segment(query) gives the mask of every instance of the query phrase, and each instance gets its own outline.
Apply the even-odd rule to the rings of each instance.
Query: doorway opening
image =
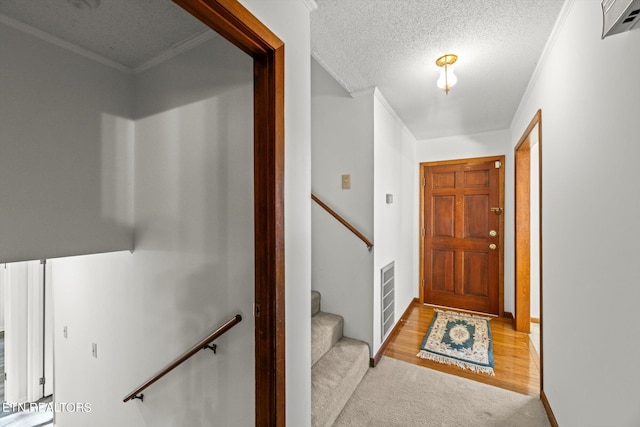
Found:
[[[254,62],[254,184],[255,282],[255,425],[282,426],[286,425],[285,351],[284,212],[284,43],[237,1],[207,0],[174,0],[174,2],[252,57]]]
[[[530,333],[532,320],[539,322],[539,344],[536,348],[540,359],[540,388],[542,389],[543,345],[542,296],[543,290],[542,279],[542,133],[541,110],[538,110],[525,131],[515,148],[515,307],[514,326],[517,331]]]
[[[2,321],[0,365],[2,372],[2,401],[11,405],[22,402],[38,403],[44,400],[51,401],[53,393],[53,297],[51,278],[51,265],[44,260],[2,264],[0,272],[0,304],[2,304]],[[12,407],[10,411],[2,411],[1,417],[15,411]]]

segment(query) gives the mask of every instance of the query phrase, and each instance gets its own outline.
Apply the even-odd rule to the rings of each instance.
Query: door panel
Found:
[[[500,315],[500,299],[502,259],[502,234],[503,226],[502,211],[494,212],[492,208],[502,208],[503,193],[502,158],[471,159],[443,164],[422,164],[423,189],[421,214],[423,227],[422,261],[423,302]]]
[[[456,174],[453,172],[449,172],[445,173],[434,173],[432,177],[432,184],[434,189],[450,188],[455,188],[455,184]]]
[[[434,289],[440,292],[454,293],[455,261],[455,252],[453,251],[434,250],[432,254],[433,258],[433,273],[431,278],[433,290]]]
[[[464,171],[464,176],[465,188],[487,188],[489,184],[489,173],[485,169],[481,171]]]
[[[465,238],[474,238],[485,239],[489,237],[488,222],[489,224],[489,198],[485,195],[474,195],[472,196],[465,196],[463,205],[465,230],[464,235]]]
[[[488,271],[489,265],[489,256],[485,253],[479,253],[466,251],[463,256],[464,260],[463,294],[484,297],[489,297]]]
[[[433,200],[434,211],[433,234],[436,237],[454,237],[455,233],[455,197],[449,196],[445,196],[441,197],[434,197]]]

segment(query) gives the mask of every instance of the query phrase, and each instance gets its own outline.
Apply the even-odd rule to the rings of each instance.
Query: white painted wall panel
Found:
[[[331,77],[315,60],[311,59],[312,96],[311,101],[312,125],[312,191],[325,203],[342,216],[376,244],[373,219],[374,157],[374,118],[373,95],[367,94],[354,98]],[[322,310],[343,316],[345,320],[344,331],[346,336],[366,341],[373,348],[373,329],[372,325],[374,305],[372,284],[374,280],[373,263],[374,256],[362,241],[320,207],[313,202],[312,216],[312,287],[322,294],[321,304]],[[341,174],[351,174],[351,189],[341,189]]]
[[[4,58],[0,75],[2,94],[0,98],[0,194],[0,261],[8,262],[128,249],[132,248],[131,207],[131,171],[127,162],[133,134],[133,126],[130,120],[133,106],[133,81],[131,76],[101,65],[6,26],[0,23],[0,57]]]
[[[414,170],[416,140],[400,120],[377,88],[373,99],[374,115],[374,216],[375,242],[373,272],[373,320],[374,338],[373,355],[378,351],[383,340],[381,329],[381,278],[380,269],[395,260],[395,324],[413,299],[419,295],[417,283],[414,279],[414,272],[419,267],[414,262],[413,252],[417,241],[417,228],[413,228],[413,218],[418,209],[414,202],[415,185]],[[386,194],[392,195],[394,201],[387,205]]]
[[[135,122],[135,253],[124,252],[53,260],[56,319],[56,400],[64,402],[91,402],[92,414],[58,413],[56,424],[68,426],[102,425],[141,426],[208,425],[214,420],[222,425],[254,425],[254,327],[252,308],[254,290],[253,245],[253,69],[251,59],[226,41],[211,41],[137,76],[139,108],[146,112]],[[145,392],[145,402],[121,403],[124,396],[188,348],[236,314],[242,314],[243,321],[217,341],[219,353],[201,352]],[[199,84],[197,99],[173,96],[171,91],[159,102],[156,95],[183,78]],[[234,70],[232,82],[226,82],[217,69],[220,63]],[[92,358],[91,343],[98,343],[98,359]],[[63,327],[68,326],[69,338],[62,338]]]
[[[637,385],[640,380],[640,347],[635,339],[629,339],[628,325],[636,324],[637,303],[640,299],[640,265],[637,261],[640,208],[637,185],[637,160],[640,154],[636,122],[640,112],[640,31],[634,30],[601,40],[602,15],[599,3],[579,0],[567,2],[562,19],[554,32],[554,37],[512,123],[513,144],[538,108],[542,108],[542,163],[544,375],[545,391],[559,424],[563,426],[637,426],[640,422]]]

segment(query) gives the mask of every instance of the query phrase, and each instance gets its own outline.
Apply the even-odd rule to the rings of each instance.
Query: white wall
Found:
[[[419,169],[419,163],[448,160],[505,155],[505,192],[504,221],[505,230],[504,241],[504,310],[513,313],[515,304],[514,299],[514,216],[513,208],[514,178],[513,150],[511,140],[511,132],[507,130],[470,135],[465,135],[417,141],[414,182],[418,183],[420,174]],[[415,204],[414,229],[419,230],[419,186],[414,186]],[[418,235],[416,234],[414,248],[415,265],[419,266],[419,246]],[[419,279],[418,266],[414,271],[414,283],[418,283]]]
[[[132,248],[130,181],[126,150],[132,138],[132,127],[129,119],[133,106],[131,76],[96,63],[0,23],[0,57],[12,59],[3,61],[0,83],[2,94],[0,105],[0,173],[0,221],[0,261],[7,262],[128,249]]]
[[[374,152],[374,119],[372,93],[353,98],[316,60],[311,59],[312,175],[312,191],[323,201],[342,216],[376,244],[373,224]],[[373,329],[371,324],[373,316],[372,273],[374,255],[362,241],[315,203],[312,203],[312,287],[321,293],[321,306],[323,311],[339,314],[344,317],[344,332],[346,336],[362,340],[373,346]],[[342,189],[341,174],[351,174],[351,189]]]
[[[416,140],[389,105],[380,91],[376,89],[373,100],[374,118],[374,229],[375,239],[373,271],[373,355],[378,351],[383,340],[381,322],[381,268],[395,260],[395,324],[399,321],[401,316],[419,291],[413,274],[417,268],[413,255],[417,228],[413,228],[413,220],[417,207],[414,203],[415,184],[414,171]],[[390,205],[386,203],[386,194],[391,194],[394,200]]]
[[[322,310],[343,315],[345,335],[368,342],[372,357],[378,351],[383,340],[381,329],[380,270],[392,261],[396,262],[395,319],[396,323],[418,292],[414,278],[415,265],[413,256],[414,230],[412,220],[414,213],[414,162],[416,141],[378,90],[354,98],[317,62],[312,58],[312,187],[315,194],[355,226],[373,241],[374,247],[370,253],[361,241],[317,205],[312,207],[312,286],[322,294]],[[341,189],[341,174],[351,174],[351,189]],[[386,204],[386,194],[393,194],[394,204]]]
[[[107,425],[138,426],[208,425],[212,420],[223,425],[254,425],[254,325],[252,313],[254,282],[253,256],[253,69],[251,59],[225,40],[216,39],[136,76],[138,119],[135,123],[135,251],[53,260],[56,325],[55,399],[59,402],[90,402],[92,413],[57,413],[56,424],[63,426]],[[201,352],[145,392],[145,401],[121,402],[125,395],[203,337],[236,314],[242,314],[243,321],[217,341],[219,353]],[[182,79],[191,82],[192,98],[173,91]],[[98,344],[98,358],[92,358],[91,343]],[[63,326],[68,326],[68,338],[62,337]],[[219,72],[220,64],[229,72]]]
[[[637,183],[637,160],[640,155],[636,122],[640,113],[640,31],[635,30],[601,40],[602,17],[599,2],[581,0],[568,2],[548,49],[512,123],[513,145],[539,107],[542,111],[542,184],[544,368],[544,389],[559,424],[563,426],[636,426],[640,424],[640,410],[638,406],[638,383],[640,379],[640,347],[627,326],[637,324],[637,305],[640,298],[640,265],[637,261],[640,211]]]
[[[286,352],[287,425],[304,427],[311,423],[311,316],[310,303],[311,281],[311,202],[310,198],[311,184],[311,99],[310,76],[310,24],[309,11],[304,0],[240,0],[243,4],[285,43],[285,220]]]
[[[374,131],[373,93],[352,97],[315,59],[311,58],[312,96],[312,189],[316,195],[345,217],[367,237],[373,234],[373,221],[374,149],[373,145]],[[341,189],[341,174],[351,174],[351,189]]]

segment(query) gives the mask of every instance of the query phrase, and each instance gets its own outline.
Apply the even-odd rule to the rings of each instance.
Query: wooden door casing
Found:
[[[425,303],[499,315],[503,315],[503,260],[504,156],[503,156],[421,164],[421,252],[420,257],[421,301]],[[490,235],[491,230],[495,230],[495,236]],[[499,213],[490,209],[500,208]],[[496,245],[492,250],[489,245]]]
[[[285,297],[284,204],[284,92],[285,45],[277,36],[237,0],[172,0],[177,4],[253,58],[254,78],[254,162],[253,167],[254,185],[255,285],[255,332],[255,425],[281,427],[286,425]]]

